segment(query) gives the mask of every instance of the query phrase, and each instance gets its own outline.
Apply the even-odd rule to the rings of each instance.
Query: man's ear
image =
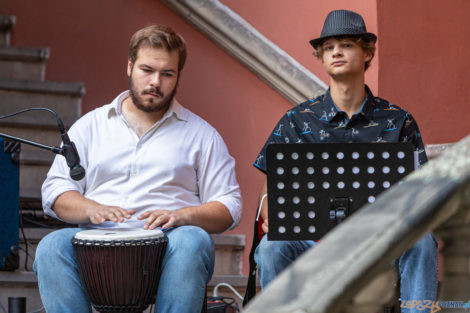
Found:
[[[127,75],[130,77],[131,76],[133,64],[131,60],[129,58],[128,60],[127,71]]]
[[[365,53],[365,62],[369,62],[373,59],[375,52],[375,47],[374,50],[366,50]]]

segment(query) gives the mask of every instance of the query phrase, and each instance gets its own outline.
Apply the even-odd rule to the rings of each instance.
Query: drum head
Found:
[[[77,232],[74,237],[75,239],[84,240],[110,241],[131,240],[153,239],[157,239],[163,237],[164,233],[158,229],[149,230],[139,229],[93,229]]]

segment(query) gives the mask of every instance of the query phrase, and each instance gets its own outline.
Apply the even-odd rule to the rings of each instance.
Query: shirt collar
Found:
[[[186,111],[182,105],[175,99],[173,99],[172,103],[167,111],[159,122],[161,122],[172,116],[174,116],[178,119],[183,121],[187,121],[188,116]],[[111,118],[113,116],[122,116],[122,103],[125,99],[129,97],[130,91],[126,90],[118,95],[112,102],[109,107],[108,112],[108,118]]]
[[[360,115],[364,117],[369,120],[373,120],[373,110],[372,106],[374,105],[374,100],[373,102],[374,97],[372,93],[367,85],[365,85],[366,93],[366,98],[357,112],[353,114],[353,116]],[[331,96],[329,87],[326,93],[325,93],[323,101],[324,101],[325,108],[328,113],[327,117],[327,121],[330,122],[335,118],[340,111],[336,105],[331,97]]]

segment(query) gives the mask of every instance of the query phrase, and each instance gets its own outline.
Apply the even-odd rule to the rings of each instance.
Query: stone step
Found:
[[[42,307],[42,303],[39,294],[37,283],[37,279],[34,273],[30,271],[19,271],[15,272],[0,272],[0,302],[6,309],[8,306],[8,297],[26,297],[27,307],[27,312],[36,310]],[[230,285],[242,296],[244,296],[247,282],[247,277],[238,275],[214,275],[207,286],[207,295],[212,296],[216,286],[221,283],[226,283]],[[242,301],[228,288],[224,286],[219,286],[217,290],[217,295],[234,298],[238,304],[240,309],[242,306]],[[150,308],[144,311],[146,313],[154,313],[149,311]],[[258,292],[260,289],[258,286]]]
[[[49,48],[39,48],[0,46],[0,79],[8,78],[9,79],[14,79],[37,80],[43,81],[45,77],[46,63],[49,57]]]
[[[50,166],[55,158],[55,154],[50,151],[46,150],[29,150],[23,149],[20,154],[20,156],[21,164],[28,165],[45,165]],[[56,145],[56,147],[60,145],[59,141]]]
[[[49,170],[50,166],[49,164],[45,165],[37,165],[20,164],[20,187],[19,191],[21,203],[22,203],[26,200],[31,204],[35,203],[38,204],[37,207],[41,207],[40,203],[41,201],[41,188],[44,181]]]
[[[20,188],[20,208],[23,210],[29,210],[42,211],[41,197],[41,193],[40,186],[39,187],[33,188]]]
[[[0,79],[0,99],[2,99],[2,104],[0,107],[0,115],[4,115],[14,113],[20,110],[36,107],[48,108],[54,110],[68,127],[80,117],[81,113],[81,98],[85,92],[84,83],[71,83],[44,81],[36,81],[12,79]],[[33,111],[9,118],[0,120],[0,126],[48,128],[57,128],[56,120],[53,114],[47,112]]]
[[[29,312],[34,311],[42,307],[42,303],[39,294],[37,283],[37,278],[33,272],[16,271],[18,272],[0,272],[0,304],[6,309],[8,309],[8,297],[26,297],[27,306],[26,311]]]
[[[236,276],[241,275],[242,271],[243,255],[243,251],[245,247],[245,235],[211,235],[215,245],[215,262],[214,275],[234,275]]]
[[[8,46],[10,43],[10,31],[14,26],[16,23],[16,17],[14,16],[10,16],[0,15],[0,46]]]

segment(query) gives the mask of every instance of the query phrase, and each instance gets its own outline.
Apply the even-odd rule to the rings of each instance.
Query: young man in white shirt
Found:
[[[71,128],[69,134],[76,146],[86,174],[80,182],[70,179],[67,165],[64,158],[57,156],[42,187],[43,207],[46,213],[69,223],[78,224],[79,228],[61,229],[45,237],[38,246],[34,268],[38,278],[41,297],[47,313],[90,312],[90,304],[79,278],[71,240],[76,233],[84,228],[132,228],[153,229],[160,226],[165,231],[169,241],[164,259],[156,303],[156,312],[200,312],[205,294],[205,285],[211,279],[214,263],[214,245],[208,233],[217,233],[236,226],[241,219],[241,196],[235,173],[235,164],[218,132],[206,122],[179,104],[174,97],[186,57],[185,41],[169,27],[154,25],[138,30],[131,38],[128,63],[129,89],[118,95],[111,103],[93,110],[78,120]]]

